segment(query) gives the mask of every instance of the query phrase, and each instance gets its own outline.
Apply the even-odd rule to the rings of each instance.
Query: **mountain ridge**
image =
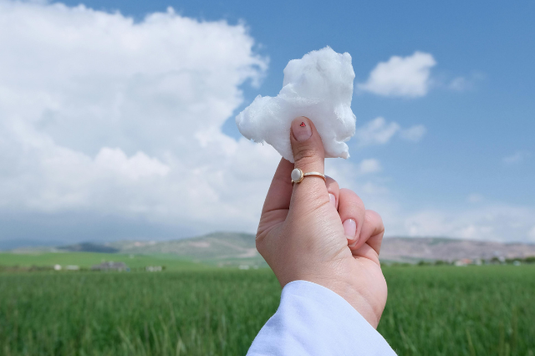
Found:
[[[240,262],[265,263],[257,251],[255,244],[255,235],[246,233],[232,232],[215,232],[209,234],[182,239],[162,241],[116,241],[102,244],[92,243],[82,243],[52,248],[39,248],[40,252],[47,249],[53,252],[78,251],[85,252],[105,251],[109,253],[144,254],[168,254],[200,261],[219,261],[224,264],[229,261]],[[535,255],[535,244],[522,243],[518,242],[505,243],[492,241],[457,239],[445,237],[386,237],[383,241],[380,257],[382,261],[401,262],[416,262],[422,260],[438,260],[453,261],[466,258],[472,259],[511,258],[523,258]],[[12,252],[23,253],[26,249],[16,249]]]

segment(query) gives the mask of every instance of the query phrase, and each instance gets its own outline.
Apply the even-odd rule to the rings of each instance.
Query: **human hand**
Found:
[[[293,280],[306,280],[323,286],[337,293],[352,305],[373,327],[377,327],[387,299],[387,288],[378,257],[383,236],[384,228],[381,217],[371,210],[366,210],[362,201],[352,190],[340,189],[336,181],[327,177],[327,185],[321,177],[313,176],[306,177],[301,183],[292,185],[290,177],[294,164],[282,158],[275,174],[264,204],[256,239],[257,249],[273,270],[282,287]],[[300,168],[304,172],[324,172],[324,149],[321,139],[312,122],[303,116],[293,121],[290,137],[295,161],[295,168]]]

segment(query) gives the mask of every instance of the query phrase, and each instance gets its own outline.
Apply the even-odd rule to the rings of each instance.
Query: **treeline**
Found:
[[[421,260],[416,263],[404,262],[381,262],[381,266],[405,267],[416,266],[457,266],[480,265],[518,265],[535,264],[535,256],[530,256],[523,258],[504,258],[494,257],[490,259],[465,259],[449,261],[445,260]]]
[[[24,266],[16,265],[10,266],[0,265],[0,273],[5,272],[50,272],[61,273],[84,272],[125,272],[127,271],[122,271],[110,269],[106,270],[101,270],[85,267],[79,267],[75,269],[70,269],[64,268],[60,270],[55,269],[54,266],[38,266],[34,265],[30,266]],[[159,272],[164,271],[168,268],[164,265],[165,266],[156,266],[160,268],[155,268],[155,266],[151,266],[140,267],[128,268],[127,272]]]
[[[441,260],[431,261],[426,261],[422,260],[417,263],[418,266],[441,266],[450,265],[454,266],[475,265],[512,265],[531,264],[535,264],[535,256],[531,256],[523,258],[504,258],[494,257],[490,259],[478,259],[467,261],[462,260],[450,261]]]

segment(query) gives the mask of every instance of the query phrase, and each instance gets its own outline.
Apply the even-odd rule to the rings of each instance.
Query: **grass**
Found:
[[[268,269],[251,273],[244,271],[212,270],[208,271],[157,273],[37,273],[33,274],[21,273],[0,276],[0,301],[0,354],[7,355],[235,355],[245,354],[252,339],[276,307],[279,297],[278,283]]]
[[[378,329],[400,355],[519,355],[534,356],[535,349],[535,266],[503,266],[465,267],[461,268],[445,266],[446,267],[411,267],[385,268],[384,272],[389,286],[389,300]]]
[[[269,268],[245,271],[206,268],[198,271],[181,271],[158,273],[110,273],[88,272],[58,273],[0,273],[0,355],[244,355],[257,332],[277,308],[281,289]],[[535,307],[532,302],[535,291],[535,266],[485,266],[464,268],[448,267],[385,267],[384,271],[389,285],[389,298],[379,329],[399,355],[517,355],[535,356]]]
[[[183,258],[178,258],[174,255],[164,254],[144,255],[79,252],[63,252],[58,253],[26,253],[22,254],[8,253],[0,253],[0,266],[19,266],[23,267],[38,266],[51,266],[58,264],[64,267],[68,265],[77,265],[83,268],[87,268],[105,261],[125,262],[129,268],[140,268],[157,265],[161,266],[165,265],[167,270],[198,270],[208,267],[204,264],[199,263]]]

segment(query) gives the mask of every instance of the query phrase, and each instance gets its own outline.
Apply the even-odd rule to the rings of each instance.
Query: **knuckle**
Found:
[[[377,235],[377,234],[384,233],[385,229],[383,221],[381,216],[376,212],[372,210],[367,210],[365,215],[366,223],[371,224],[374,228],[374,234]]]
[[[376,211],[372,210],[366,210],[366,216],[370,221],[374,221],[378,223],[382,224],[382,218]]]
[[[346,188],[342,188],[340,191],[344,195],[344,199],[348,202],[347,203],[360,211],[364,212],[365,208],[364,204],[362,200],[356,193],[351,190]]]
[[[310,147],[304,146],[305,147],[300,147],[295,150],[294,155],[295,162],[304,165],[308,164],[307,163],[316,161],[318,157],[317,153],[314,147]]]
[[[256,248],[259,253],[263,256],[264,255],[263,253],[265,249],[265,246],[264,239],[257,236],[256,241]]]

